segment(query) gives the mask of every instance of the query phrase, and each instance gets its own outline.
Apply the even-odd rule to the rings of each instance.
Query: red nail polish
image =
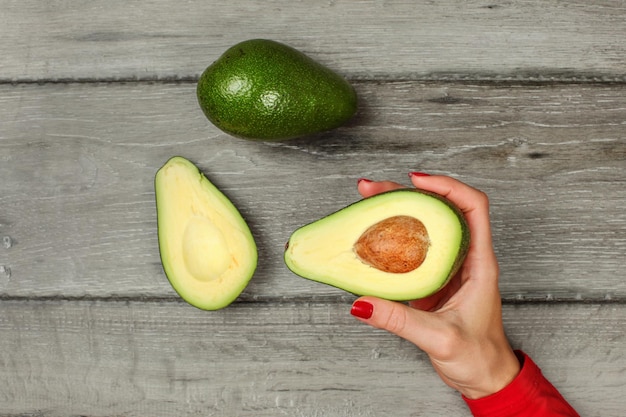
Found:
[[[353,303],[350,313],[354,316],[364,319],[368,319],[372,317],[374,306],[370,303],[362,300],[358,300]]]
[[[359,178],[357,182],[357,184],[362,183],[360,182],[370,183],[373,181],[366,178]]]
[[[411,172],[407,175],[409,175],[409,177],[417,176],[418,177],[430,176],[430,174],[422,172]]]

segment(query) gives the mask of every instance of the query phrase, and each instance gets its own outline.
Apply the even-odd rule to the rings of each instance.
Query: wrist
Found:
[[[468,399],[479,399],[493,394],[503,389],[511,383],[519,373],[521,368],[520,361],[511,348],[507,348],[504,352],[496,352],[491,356],[492,360],[485,360],[484,363],[481,380],[474,384],[462,387],[458,389],[463,396]]]

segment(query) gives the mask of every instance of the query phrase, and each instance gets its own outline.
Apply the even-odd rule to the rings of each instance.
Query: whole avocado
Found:
[[[197,95],[200,106],[207,118],[222,131],[239,138],[263,141],[279,141],[329,130],[340,126],[349,120],[357,111],[357,97],[354,88],[341,76],[295,49],[279,42],[263,39],[252,39],[234,45],[202,73],[197,85]]]

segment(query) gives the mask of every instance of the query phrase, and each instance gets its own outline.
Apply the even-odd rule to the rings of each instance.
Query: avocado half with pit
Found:
[[[363,199],[330,215],[300,228],[292,234],[286,246],[284,257],[287,267],[296,274],[308,279],[334,286],[358,295],[371,295],[392,300],[405,301],[427,297],[444,287],[459,269],[468,251],[470,238],[469,229],[462,212],[451,202],[439,195],[425,191],[408,188],[390,191]]]
[[[155,180],[159,248],[164,272],[175,291],[188,303],[203,310],[216,310],[225,307],[234,301],[245,288],[255,272],[258,257],[256,245],[249,227],[239,212],[229,199],[199,171],[193,163],[182,157],[173,157],[156,173]]]

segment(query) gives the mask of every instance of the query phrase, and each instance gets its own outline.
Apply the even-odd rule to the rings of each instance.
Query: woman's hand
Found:
[[[480,398],[499,391],[511,382],[519,371],[520,365],[505,335],[502,320],[501,301],[498,285],[498,263],[493,249],[490,224],[488,198],[484,193],[449,177],[411,173],[410,178],[415,187],[442,195],[457,205],[463,212],[470,228],[471,240],[468,254],[460,270],[444,288],[432,296],[405,304],[367,296],[361,297],[353,303],[352,314],[369,325],[389,331],[413,343],[427,353],[435,369],[444,382],[470,399]],[[402,187],[394,182],[375,182],[360,179],[357,190],[365,197]]]

